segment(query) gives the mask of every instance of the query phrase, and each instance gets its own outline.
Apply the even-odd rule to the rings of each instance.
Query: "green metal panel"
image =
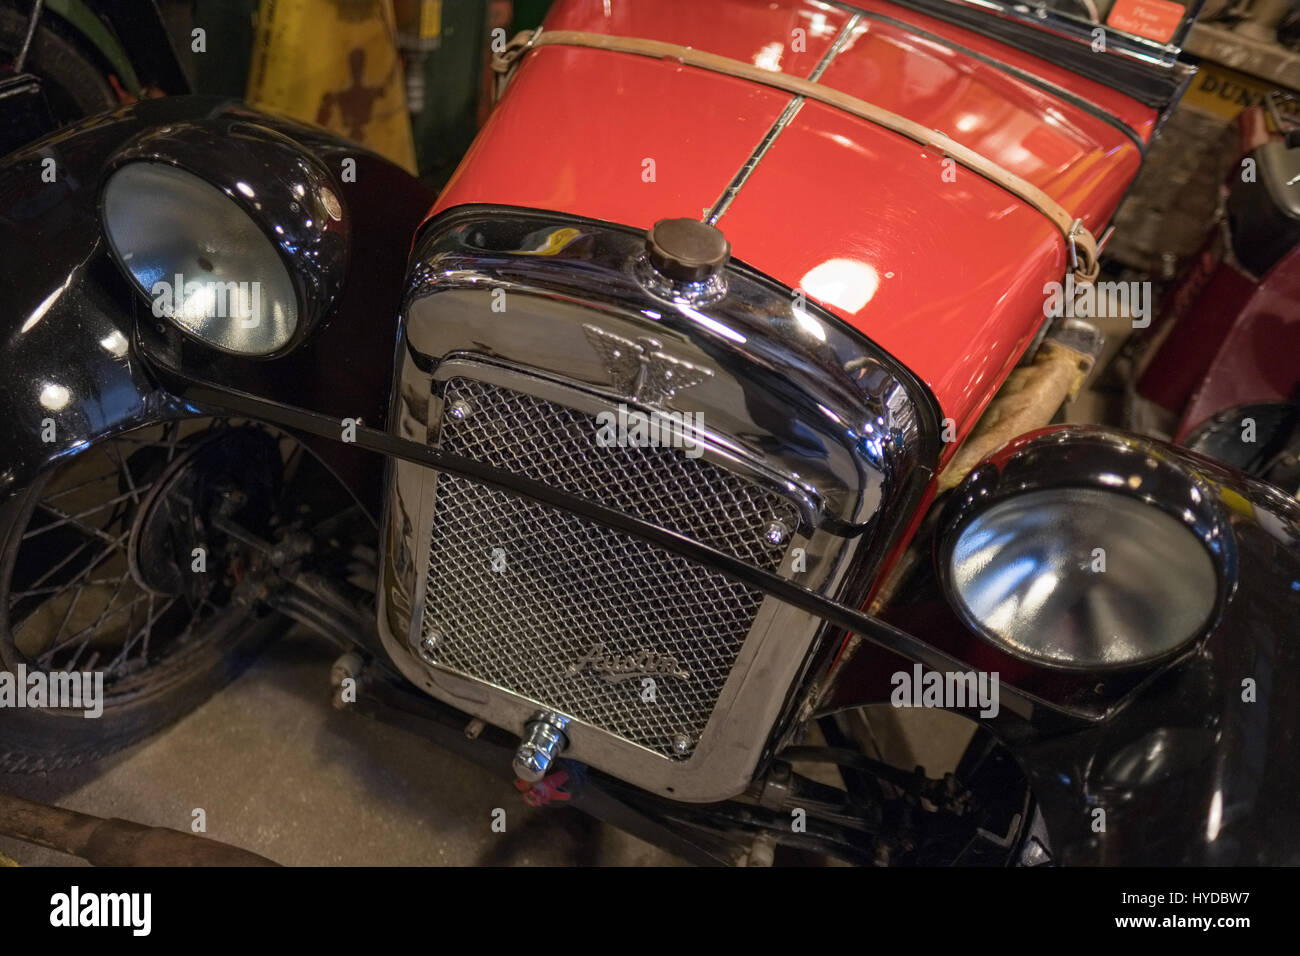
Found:
[[[83,0],[46,0],[45,8],[63,19],[104,57],[118,77],[125,89],[138,97],[142,92],[142,85],[126,53],[108,26],[100,20]]]

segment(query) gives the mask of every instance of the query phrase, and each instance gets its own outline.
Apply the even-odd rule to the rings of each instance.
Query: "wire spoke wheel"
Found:
[[[193,707],[249,658],[230,659],[235,650],[269,635],[279,619],[233,599],[244,569],[238,548],[210,534],[205,515],[223,489],[233,489],[259,521],[273,520],[285,478],[301,459],[301,445],[257,426],[202,418],[168,421],[103,440],[48,473],[8,508],[0,527],[0,668],[14,673],[92,672],[103,680],[104,718],[73,729],[66,711],[14,708],[0,725],[0,769],[48,769],[92,758],[147,734]]]
[[[193,607],[145,591],[132,577],[128,549],[133,521],[156,476],[156,464],[174,458],[179,445],[179,421],[158,428],[160,441],[108,441],[54,475],[37,502],[18,553],[5,608],[10,665],[21,661],[44,671],[103,670],[106,683],[114,683],[147,664],[151,647],[158,654],[166,638],[189,633],[211,606],[205,597]]]

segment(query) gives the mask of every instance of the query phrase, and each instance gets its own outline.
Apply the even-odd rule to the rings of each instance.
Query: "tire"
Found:
[[[165,692],[143,695],[132,701],[106,706],[100,718],[90,720],[76,713],[16,709],[4,713],[0,734],[0,773],[42,773],[94,762],[153,735],[191,712],[246,668],[264,644],[284,629],[284,621],[275,615],[252,621],[231,613],[222,623],[229,629],[206,636],[204,652],[191,660],[189,672],[166,688]]]
[[[108,80],[106,70],[72,38],[71,32],[45,11],[34,36],[24,70],[41,78],[45,97],[55,120],[61,125],[117,107],[119,102]],[[9,7],[0,6],[0,55],[6,63],[12,63],[23,43],[28,19],[25,14]]]
[[[214,584],[190,610],[185,595],[158,593],[140,586],[135,564],[128,560],[135,534],[117,551],[99,544],[93,535],[107,529],[120,541],[149,500],[144,479],[151,475],[133,463],[140,453],[124,458],[125,441],[152,448],[157,444],[145,441],[162,429],[191,427],[204,434],[195,422],[176,423],[136,430],[90,447],[0,506],[0,671],[18,672],[18,668],[79,671],[93,669],[95,661],[113,654],[114,648],[86,650],[107,627],[106,613],[129,642],[111,660],[124,659],[120,678],[106,666],[102,715],[88,719],[81,710],[7,707],[0,711],[0,772],[45,772],[96,760],[159,731],[195,708],[249,665],[263,645],[285,627],[284,618],[234,602]],[[14,575],[22,563],[31,566],[33,546],[24,542],[39,540],[50,568],[64,552],[61,539],[78,535],[89,544],[88,555],[61,573],[71,575],[72,584],[30,588]],[[91,656],[88,662],[57,665],[61,637],[83,593],[82,615],[97,618],[84,642],[65,653]],[[91,494],[104,501],[90,518],[80,498],[62,499],[79,520],[71,525],[48,514],[54,497]],[[123,484],[111,484],[114,457],[121,468],[135,473],[126,504],[115,503]],[[83,480],[93,466],[105,467],[99,453],[110,463],[105,477],[89,483],[91,491],[52,491]],[[132,642],[139,643],[137,604],[146,600],[144,647],[140,661],[130,657]],[[118,566],[126,569],[106,602],[102,598],[109,585],[97,582],[92,573],[116,574]],[[60,627],[50,638],[43,622],[62,616]],[[158,462],[150,481],[167,474],[167,462]],[[23,642],[34,635],[47,643],[43,651]],[[172,440],[171,455],[184,448],[188,439]],[[149,658],[149,640],[155,636],[156,658]],[[182,633],[172,621],[190,617]],[[39,653],[50,654],[48,667],[38,663]],[[40,617],[52,605],[54,617]],[[35,581],[41,586],[58,577]]]

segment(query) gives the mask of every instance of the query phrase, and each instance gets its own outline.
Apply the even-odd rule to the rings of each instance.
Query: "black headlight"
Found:
[[[300,341],[332,306],[342,282],[347,250],[346,214],[327,170],[291,138],[254,122],[225,118],[160,127],[131,142],[115,156],[101,192],[100,219],[112,256],[150,307],[153,317],[220,351],[259,359],[282,354]]]

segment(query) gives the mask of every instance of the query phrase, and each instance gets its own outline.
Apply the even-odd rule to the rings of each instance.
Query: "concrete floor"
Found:
[[[636,866],[681,865],[678,859],[574,810],[529,808],[512,788],[475,765],[442,751],[412,734],[330,706],[329,666],[335,655],[329,647],[297,631],[273,645],[234,683],[165,732],[97,764],[44,775],[0,775],[0,791],[93,814],[188,831],[195,807],[205,810],[208,837],[242,847],[287,865],[575,865]],[[78,859],[0,837],[0,852],[25,865],[77,865]],[[506,809],[506,833],[491,831],[493,808]]]

